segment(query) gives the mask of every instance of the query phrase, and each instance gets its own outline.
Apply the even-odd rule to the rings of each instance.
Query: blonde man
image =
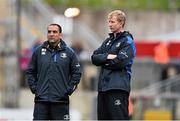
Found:
[[[131,69],[134,59],[136,50],[134,44],[132,35],[128,32],[124,30],[125,22],[126,21],[126,17],[125,13],[120,10],[116,10],[109,13],[108,18],[108,26],[111,32],[109,35],[98,49],[94,51],[92,57],[91,57],[93,65],[100,66],[101,70],[99,78],[98,89],[98,105],[97,109],[98,115],[98,120],[127,120],[128,118],[128,102],[130,91],[130,87],[131,73],[132,73]]]

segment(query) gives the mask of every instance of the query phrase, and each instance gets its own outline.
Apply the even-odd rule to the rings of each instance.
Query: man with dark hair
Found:
[[[98,49],[93,52],[92,59],[92,63],[97,66],[100,66],[101,68],[98,87],[98,120],[128,120],[128,102],[130,90],[131,68],[132,65],[134,60],[136,50],[134,44],[132,35],[128,32],[124,30],[124,27],[126,18],[125,13],[119,10],[116,10],[109,13],[108,18],[108,25],[111,31],[111,32],[108,37]]]
[[[69,120],[69,96],[73,93],[77,86],[80,81],[81,75],[81,68],[77,57],[74,51],[68,47],[67,47],[66,43],[62,40],[62,30],[60,25],[56,24],[50,24],[47,29],[47,38],[48,40],[38,47],[37,47],[33,53],[29,66],[26,73],[29,86],[33,94],[35,94],[35,100],[34,98],[35,103],[33,116],[33,120]]]

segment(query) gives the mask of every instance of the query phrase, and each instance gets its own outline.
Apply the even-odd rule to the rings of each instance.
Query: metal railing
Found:
[[[153,97],[159,95],[157,96],[168,98],[180,98],[180,87],[179,89],[180,85],[180,75],[176,75],[167,79],[163,80],[153,83],[146,87],[144,87],[144,88],[140,90],[135,92],[134,94],[137,96],[142,97],[142,96],[145,97]]]

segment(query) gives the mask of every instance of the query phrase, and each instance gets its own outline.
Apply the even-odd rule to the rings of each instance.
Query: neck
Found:
[[[116,37],[117,33],[123,33],[125,31],[123,29],[119,31],[114,33],[114,37]]]
[[[50,47],[52,48],[56,48],[58,45],[59,43],[60,45],[60,41],[58,41],[54,43],[49,43]]]
[[[113,33],[115,34],[119,33],[124,32],[124,29],[123,28],[119,28],[118,30]]]

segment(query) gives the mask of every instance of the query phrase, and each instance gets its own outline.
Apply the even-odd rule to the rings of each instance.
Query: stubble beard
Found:
[[[49,45],[53,47],[54,46],[55,46],[57,42],[53,39],[49,39],[51,40],[48,40]]]
[[[55,43],[57,42],[53,39],[49,39],[48,42],[51,43]]]

